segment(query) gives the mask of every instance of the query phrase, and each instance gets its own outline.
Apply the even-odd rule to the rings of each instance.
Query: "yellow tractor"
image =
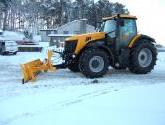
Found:
[[[137,29],[136,22],[137,18],[134,16],[118,14],[111,17],[103,18],[101,26],[98,32],[73,36],[66,39],[65,42],[64,51],[61,55],[64,61],[65,62],[59,65],[54,65],[55,69],[67,68],[74,72],[80,72],[89,78],[95,78],[102,77],[108,71],[108,67],[110,66],[116,69],[124,69],[129,68],[130,71],[137,74],[145,74],[151,71],[154,67],[156,63],[157,57],[157,51],[155,47],[155,40],[148,36],[137,33]],[[27,67],[23,69],[24,75],[24,81],[28,81],[32,79],[32,76],[28,72]],[[46,70],[52,69],[51,65],[50,63]],[[40,71],[38,67],[34,73]],[[27,66],[27,64],[25,64],[21,67]],[[50,58],[50,51],[49,53],[49,60]]]

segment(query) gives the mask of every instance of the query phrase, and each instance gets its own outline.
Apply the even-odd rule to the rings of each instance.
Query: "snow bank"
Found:
[[[20,32],[6,31],[2,31],[3,33],[3,37],[0,39],[9,40],[15,40],[15,41],[19,40],[23,40],[25,38],[24,34]],[[41,36],[40,35],[37,35],[33,36],[33,41],[36,42],[40,42],[41,40]],[[1,33],[1,29],[0,31]]]
[[[39,42],[39,45],[42,47],[46,47],[44,48],[49,47],[49,42]]]
[[[2,37],[6,40],[21,40],[25,37],[24,36],[22,33],[9,31],[4,31],[3,36],[5,37]]]
[[[40,42],[41,40],[41,36],[40,35],[37,35],[33,36],[34,43],[35,42]]]

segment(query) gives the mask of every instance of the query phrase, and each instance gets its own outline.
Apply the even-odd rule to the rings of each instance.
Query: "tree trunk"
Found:
[[[2,13],[0,13],[0,29],[2,29]]]
[[[6,30],[7,28],[7,18],[8,12],[6,8],[4,11],[4,13],[3,26],[3,28],[1,29]]]

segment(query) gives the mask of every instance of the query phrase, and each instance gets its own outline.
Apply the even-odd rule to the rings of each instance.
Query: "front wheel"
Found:
[[[79,72],[80,70],[79,69],[79,65],[77,60],[76,62],[72,63],[68,66],[68,69],[72,71],[73,72]]]
[[[139,44],[138,42],[136,46],[131,49],[130,64],[129,68],[131,72],[138,74],[145,74],[149,72],[151,72],[151,71],[154,67],[156,63],[157,57],[157,52],[155,46],[149,41],[139,41]]]
[[[101,77],[105,74],[106,74],[107,71],[109,66],[109,59],[107,53],[102,50],[101,50],[97,48],[92,48],[85,50],[80,57],[79,68],[82,73],[87,77],[92,78],[96,78]]]

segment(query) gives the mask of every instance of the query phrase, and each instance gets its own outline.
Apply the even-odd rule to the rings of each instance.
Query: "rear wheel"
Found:
[[[101,77],[105,74],[106,74],[107,71],[109,66],[109,59],[107,53],[102,50],[101,50],[97,48],[92,48],[85,50],[80,57],[79,68],[82,73],[87,77],[92,78],[96,78]]]
[[[145,73],[151,72],[151,71],[154,67],[156,63],[157,57],[157,53],[156,49],[153,44],[153,43],[149,42],[151,41],[144,40],[143,41],[139,41],[136,46],[131,49],[130,64],[129,68],[131,72],[138,74],[147,74]]]

